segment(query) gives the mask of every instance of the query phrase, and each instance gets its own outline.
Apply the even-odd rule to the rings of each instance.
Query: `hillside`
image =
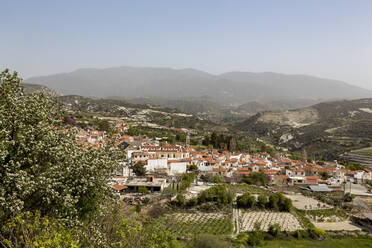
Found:
[[[372,99],[359,99],[361,100],[343,101],[337,101],[321,103],[309,107],[286,111],[279,111],[263,112],[235,125],[237,129],[256,134],[269,140],[278,145],[286,147],[293,151],[301,151],[305,149],[309,156],[322,157],[325,159],[334,159],[346,151],[367,147],[372,141]]]
[[[207,120],[188,114],[186,114],[175,109],[153,106],[146,104],[138,104],[132,103],[122,100],[90,98],[74,95],[70,95],[68,96],[62,96],[58,97],[59,101],[66,105],[68,109],[75,111],[79,111],[99,114],[103,116],[118,117],[122,118],[127,117],[135,121],[143,123],[152,127],[160,127],[162,126],[194,129],[202,131],[209,131],[213,130],[220,131],[227,131],[226,127],[221,126]]]
[[[289,100],[284,100],[261,102],[255,101],[236,106],[227,106],[219,103],[206,96],[202,97],[190,97],[177,99],[157,98],[149,97],[143,98],[125,99],[129,102],[140,104],[145,104],[156,105],[171,108],[175,108],[185,113],[192,114],[212,121],[218,123],[222,123],[226,124],[240,120],[244,120],[246,118],[254,115],[259,112],[265,111],[286,110],[310,106],[318,102],[319,101],[307,99]]]
[[[236,106],[252,101],[305,100],[321,100],[372,97],[372,92],[340,81],[325,79],[302,75],[290,75],[266,72],[264,73],[232,72],[219,75],[215,75],[192,69],[146,68],[124,67],[102,69],[81,69],[68,73],[64,73],[47,76],[35,77],[26,80],[27,83],[42,84],[67,95],[75,94],[85,96],[138,98],[145,97],[175,99],[186,98],[206,98],[225,106]]]
[[[25,93],[29,94],[30,93],[43,93],[45,94],[54,97],[62,95],[56,91],[49,88],[48,87],[36,84],[32,84],[24,83],[21,85],[24,87]]]

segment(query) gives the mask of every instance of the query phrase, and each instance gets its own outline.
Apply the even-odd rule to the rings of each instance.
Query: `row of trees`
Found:
[[[184,206],[191,207],[204,204],[205,203],[215,203],[221,205],[228,205],[232,204],[234,197],[234,193],[230,190],[228,190],[225,186],[221,185],[217,186],[215,186],[203,191],[198,194],[198,196],[193,198],[188,201],[187,202],[182,194],[178,194],[175,201],[173,203],[178,206],[182,207]]]
[[[199,204],[207,202],[213,202],[223,204],[231,204],[234,198],[234,193],[226,188],[225,186],[221,185],[217,186],[215,186],[203,191],[198,194],[197,199]]]
[[[212,136],[205,136],[202,142],[202,145],[207,146],[211,146],[216,149],[227,150],[232,151],[236,151],[237,149],[237,144],[236,140],[233,136],[229,136],[222,134],[218,134],[215,132],[214,132],[210,135]]]
[[[258,208],[269,209],[284,212],[290,212],[292,208],[292,201],[288,198],[284,197],[284,195],[280,193],[276,193],[271,195],[268,197],[264,194],[260,194],[257,198],[249,193],[245,193],[237,198],[237,203],[238,207],[243,208]]]

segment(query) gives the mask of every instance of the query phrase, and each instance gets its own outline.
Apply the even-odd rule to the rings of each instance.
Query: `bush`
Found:
[[[192,171],[191,173],[184,173],[181,177],[181,184],[179,188],[180,191],[184,191],[185,190],[189,187],[190,187],[191,184],[195,177],[195,175]]]
[[[237,242],[244,245],[245,246],[250,245],[248,246],[257,247],[262,246],[264,243],[264,233],[258,231],[254,231],[254,232],[242,234],[239,234],[237,238]]]
[[[268,204],[268,208],[276,210],[277,209],[278,209],[279,198],[277,194],[274,194],[269,196],[269,200],[267,206]]]
[[[197,197],[194,197],[190,199],[186,204],[188,207],[192,207],[197,205],[198,204],[198,200]]]
[[[138,162],[131,167],[132,171],[137,175],[135,176],[145,176],[146,174],[146,172],[145,163],[141,161]]]
[[[255,206],[256,202],[255,197],[253,196],[249,193],[245,193],[237,198],[237,203],[238,207],[243,208],[251,208]]]
[[[254,172],[247,176],[243,176],[242,181],[243,182],[248,184],[263,185],[267,184],[267,177],[265,173],[261,172]]]
[[[218,183],[223,183],[223,179],[222,178],[220,175],[216,174],[217,175],[214,175],[212,179],[213,180],[213,184],[214,183],[220,184]]]
[[[171,198],[177,194],[177,190],[173,188],[170,186],[169,186],[165,188],[162,193],[162,196],[169,198]]]
[[[176,198],[177,204],[179,206],[183,206],[185,203],[185,199],[183,195],[182,194],[178,194]]]
[[[164,215],[166,212],[167,211],[165,207],[160,205],[161,204],[155,204],[157,205],[153,205],[148,211],[147,214],[152,218],[157,218]]]
[[[222,186],[215,186],[203,191],[198,194],[198,203],[213,202],[215,202],[221,204],[231,204],[233,200],[234,195],[231,191],[226,189],[226,187],[221,185]]]
[[[139,186],[138,189],[138,193],[145,194],[149,193],[148,189],[146,188],[148,187],[143,186]]]
[[[326,232],[323,229],[314,227],[315,228],[308,229],[308,232],[311,238],[315,239],[325,236]]]
[[[346,202],[352,202],[352,201],[355,196],[349,193],[346,193],[343,197],[343,201]]]
[[[6,247],[42,247],[47,248],[64,247],[79,248],[79,233],[77,229],[71,228],[66,229],[60,221],[46,217],[41,217],[39,212],[34,213],[26,212],[18,215],[8,220],[6,224],[1,227],[1,237],[0,242]],[[9,237],[6,240],[5,237]]]
[[[292,203],[291,199],[287,198],[285,198],[279,203],[279,207],[280,211],[285,212],[290,212],[292,208]]]
[[[257,231],[253,232],[251,232],[248,237],[247,244],[254,247],[261,246],[263,245],[264,241],[264,233]]]
[[[294,234],[294,237],[298,239],[302,239],[303,238],[303,234],[302,234],[301,230],[297,230]]]
[[[187,247],[192,248],[227,248],[231,247],[231,243],[227,241],[222,240],[216,236],[204,234],[204,235],[197,236],[192,239],[187,246]]]
[[[269,200],[267,204],[268,208],[275,210],[278,210],[284,212],[290,212],[292,208],[292,201],[288,198],[284,197],[283,194],[279,193],[275,193],[275,194],[270,195]]]
[[[264,194],[260,194],[258,197],[257,202],[257,206],[261,208],[265,208],[267,204],[268,200],[266,195]]]
[[[139,204],[135,206],[135,212],[140,213],[142,208],[140,204]]]
[[[274,237],[278,237],[281,231],[281,226],[277,223],[275,224],[270,225],[268,229],[268,233],[274,236]]]

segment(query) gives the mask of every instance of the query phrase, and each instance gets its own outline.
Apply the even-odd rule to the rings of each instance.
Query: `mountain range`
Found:
[[[187,98],[175,100],[163,98],[136,98],[129,101],[120,99],[89,98],[75,95],[60,96],[54,91],[44,86],[24,84],[25,92],[43,92],[57,98],[71,110],[97,113],[102,115],[139,118],[158,125],[185,127],[205,131],[218,130],[222,132],[242,132],[251,137],[258,137],[268,143],[283,147],[295,152],[302,152],[306,150],[310,158],[329,160],[343,158],[343,154],[352,150],[368,147],[372,145],[372,98],[321,102],[313,105],[311,100],[307,101],[300,100],[263,102],[251,102],[237,106],[225,106],[212,102],[207,96],[202,100],[198,98]],[[307,107],[295,108],[300,104],[312,105]],[[212,119],[218,119],[220,124],[213,124]]]
[[[143,98],[188,99],[192,98],[206,100],[225,106],[236,106],[250,102],[270,102],[303,101],[308,102],[341,99],[352,99],[372,97],[372,91],[368,90],[340,81],[303,75],[291,75],[268,72],[259,73],[243,72],[232,72],[216,75],[193,69],[146,68],[132,67],[117,67],[104,69],[81,69],[68,73],[63,73],[46,76],[28,78],[24,83],[41,84],[66,95],[74,95],[91,96],[105,98],[119,97],[128,99],[133,98]]]

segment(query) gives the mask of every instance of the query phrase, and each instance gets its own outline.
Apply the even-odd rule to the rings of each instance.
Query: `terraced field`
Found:
[[[372,168],[372,148],[370,147],[368,148],[366,148],[345,153],[341,157],[347,161],[348,161],[366,166],[370,168]]]
[[[174,233],[178,236],[187,236],[197,234],[203,234],[226,235],[231,234],[233,230],[232,217],[231,213],[226,213],[222,212],[218,213],[192,213],[183,212],[179,213],[176,213],[161,217],[156,220],[155,226],[161,226]]]
[[[252,211],[242,211],[239,216],[241,228],[241,232],[249,231],[253,231],[256,223],[261,223],[261,230],[267,231],[270,225],[277,224],[281,226],[283,231],[293,231],[303,229],[300,223],[294,215],[290,213],[276,212]]]

